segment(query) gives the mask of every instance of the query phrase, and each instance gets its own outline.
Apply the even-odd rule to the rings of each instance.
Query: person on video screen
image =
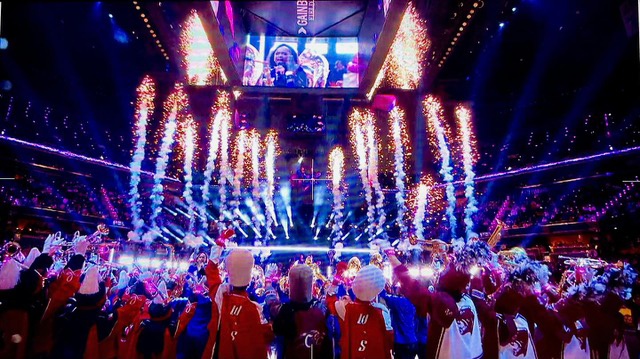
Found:
[[[306,73],[298,63],[298,56],[295,50],[289,45],[282,44],[273,50],[272,50],[269,56],[269,68],[265,68],[264,73],[264,85],[268,86],[285,87],[308,87],[306,82],[308,82]]]

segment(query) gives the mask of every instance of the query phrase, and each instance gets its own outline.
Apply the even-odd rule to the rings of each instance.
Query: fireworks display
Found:
[[[456,237],[457,220],[454,214],[456,202],[451,163],[451,154],[448,145],[448,138],[443,123],[443,113],[442,106],[439,100],[431,95],[427,95],[423,101],[423,110],[427,119],[428,131],[434,134],[437,141],[437,147],[439,151],[441,166],[439,171],[446,185],[445,192],[448,205],[446,210],[452,239]]]
[[[458,105],[455,110],[455,115],[458,122],[459,134],[459,143],[462,149],[462,154],[463,166],[465,175],[464,179],[465,191],[465,195],[467,202],[464,212],[464,219],[467,239],[477,236],[474,231],[473,214],[478,211],[474,185],[475,173],[473,168],[474,164],[473,150],[476,146],[473,136],[473,132],[471,122],[471,111],[466,107],[462,105]]]
[[[397,191],[395,195],[397,207],[397,214],[396,221],[399,225],[401,238],[407,238],[407,228],[404,221],[404,215],[406,211],[405,196],[405,164],[404,154],[409,152],[409,143],[405,120],[404,111],[397,106],[392,109],[389,115],[389,126],[393,141],[394,173]]]
[[[276,180],[276,159],[279,154],[278,133],[271,129],[263,139],[257,129],[242,129],[231,138],[232,123],[230,106],[231,94],[225,91],[218,91],[208,126],[208,153],[203,172],[202,202],[195,200],[194,178],[197,174],[198,125],[190,111],[187,96],[182,84],[177,84],[165,102],[162,123],[163,136],[159,147],[151,199],[151,231],[145,234],[138,233],[137,238],[157,236],[161,233],[156,222],[164,201],[163,184],[169,165],[180,164],[183,181],[183,197],[186,205],[184,215],[190,219],[184,234],[197,235],[207,232],[210,217],[206,206],[212,201],[211,185],[219,169],[220,220],[239,219],[235,226],[240,233],[245,233],[239,225],[250,227],[256,238],[262,238],[265,231],[267,236],[275,239],[274,229],[283,218],[287,228],[294,223],[290,207],[283,196],[285,212],[278,209],[275,202]],[[437,224],[446,220],[450,238],[457,234],[456,205],[451,147],[461,152],[467,206],[464,219],[468,238],[475,236],[472,216],[477,210],[474,189],[474,154],[475,140],[471,124],[471,111],[459,105],[455,112],[459,134],[453,139],[444,118],[442,105],[438,99],[430,95],[423,99],[423,107],[430,143],[436,145],[442,184],[436,184],[427,176],[411,191],[407,190],[406,164],[411,151],[404,109],[397,107],[392,108],[388,118],[388,139],[384,142],[379,137],[376,117],[370,109],[355,108],[349,116],[349,134],[356,168],[362,183],[366,206],[366,225],[356,239],[365,234],[370,241],[385,233],[386,223],[385,198],[379,175],[388,167],[393,170],[395,203],[397,210],[394,221],[399,227],[399,238],[408,238],[410,226],[422,240],[426,235],[425,223]],[[333,211],[322,227],[332,229],[327,238],[335,243],[344,239],[346,193],[344,186],[346,158],[341,146],[337,146],[330,151],[328,160],[333,206]],[[133,173],[140,167],[137,161],[144,157],[144,146],[140,144],[141,130],[146,122],[145,110],[152,109],[152,100],[141,100],[136,125],[137,145],[132,162]],[[226,207],[227,185],[232,182],[232,209]],[[380,158],[381,142],[390,144]],[[139,92],[148,96],[149,91],[141,85]],[[444,209],[445,217],[431,216]],[[405,218],[410,210],[413,215],[410,219]],[[138,232],[144,225],[144,221],[139,223]],[[134,179],[134,183],[139,184],[139,179]],[[196,224],[200,226],[195,234]],[[234,156],[230,161],[229,152]],[[360,226],[354,223],[351,228]]]
[[[229,144],[231,124],[231,111],[225,108],[226,109],[221,110],[220,141],[221,141],[220,152],[221,161],[220,162],[220,182],[219,186],[220,208],[220,220],[224,219],[224,214],[227,209],[226,199],[227,193],[227,185],[228,179],[232,177],[232,171],[229,165]]]
[[[220,127],[222,114],[219,112],[214,115],[210,130],[209,152],[204,175],[204,182],[202,190],[202,204],[200,207],[201,216],[203,217],[202,229],[206,229],[208,220],[206,213],[206,207],[210,197],[210,185],[212,176],[215,169],[215,163],[220,143]]]
[[[415,236],[419,239],[425,239],[425,223],[432,226],[436,223],[437,217],[433,215],[442,211],[443,194],[441,189],[437,185],[433,177],[429,174],[423,175],[420,180],[407,194],[407,209],[412,215],[410,222],[413,228]],[[400,247],[407,248],[411,246],[408,242],[408,237],[402,237],[406,239]]]
[[[334,242],[342,238],[343,217],[344,199],[343,188],[343,183],[345,159],[344,153],[340,145],[333,148],[329,154],[329,175],[331,179],[333,200],[333,217],[334,223],[332,233],[333,238],[335,238]]]
[[[135,141],[135,147],[130,166],[131,177],[130,182],[129,200],[132,216],[133,231],[138,238],[141,234],[141,230],[144,225],[144,221],[140,215],[141,206],[138,188],[140,182],[141,168],[145,155],[145,150],[147,127],[148,118],[152,117],[154,111],[155,89],[155,84],[153,80],[150,76],[145,76],[137,89],[137,99],[135,116],[136,120],[135,131],[134,135]]]
[[[260,162],[261,146],[260,133],[255,128],[250,131],[248,140],[250,148],[251,163],[250,161],[251,169],[251,193],[253,206],[252,207],[253,216],[252,216],[254,227],[260,230],[261,224],[260,218],[262,216],[259,204],[260,194]]]
[[[375,123],[375,118],[371,112],[367,111],[365,114],[363,123],[366,131],[366,141],[368,149],[368,172],[369,180],[373,187],[376,200],[376,211],[379,217],[377,225],[380,227],[386,222],[386,214],[384,210],[384,195],[379,180],[379,141],[377,137],[377,129]]]
[[[201,20],[196,10],[192,10],[182,26],[182,30],[180,36],[180,51],[182,58],[182,65],[187,74],[187,84],[200,86],[213,84],[214,79],[219,79],[219,82],[226,83],[226,78],[222,69],[214,53]]]
[[[236,136],[235,147],[235,166],[233,176],[233,190],[234,208],[234,212],[238,212],[241,198],[241,189],[244,173],[245,153],[249,147],[249,135],[247,130],[243,129],[238,132]]]
[[[176,145],[173,150],[174,154],[172,158],[175,165],[178,165],[184,161],[185,157],[186,144],[185,141],[186,138],[185,133],[187,128],[187,124],[192,123],[186,119],[191,116],[188,97],[183,84],[177,84],[174,88],[174,90],[170,96],[177,106],[176,129]],[[174,168],[178,174],[179,173],[183,172],[184,168],[179,166]],[[194,133],[195,141],[198,141],[197,131]],[[197,156],[196,152],[193,156]]]
[[[368,96],[370,98],[378,87],[384,83],[388,83],[391,87],[410,90],[418,87],[424,71],[424,59],[431,43],[428,37],[425,20],[421,19],[413,5],[409,4],[404,13],[400,26],[392,44],[388,54]]]
[[[222,152],[221,148],[221,137],[223,137],[223,126],[227,132],[229,126],[225,123],[228,122],[230,117],[229,104],[229,93],[222,91],[218,91],[216,101],[212,107],[211,112],[211,120],[209,128],[210,137],[209,142],[209,151],[204,176],[204,183],[202,191],[202,203],[200,207],[200,212],[202,219],[202,229],[205,230],[208,226],[208,217],[206,211],[206,206],[210,199],[210,186],[218,154],[218,152]],[[221,165],[220,180],[221,193],[223,187],[222,183],[227,181]],[[228,133],[225,137],[228,141]]]
[[[184,168],[184,180],[185,184],[183,193],[183,197],[188,207],[189,227],[188,232],[192,235],[195,228],[195,202],[193,198],[193,161],[196,143],[195,140],[195,124],[191,115],[185,117],[184,125],[185,129],[184,134],[185,151]]]
[[[271,231],[271,227],[275,224],[277,227],[277,221],[274,203],[275,179],[276,159],[279,153],[278,140],[278,133],[274,130],[270,130],[267,134],[265,140],[265,171],[267,182],[265,201],[265,206],[267,214],[266,225],[268,233]]]
[[[417,189],[417,193],[416,200],[417,201],[415,215],[413,219],[413,225],[415,229],[415,234],[418,239],[424,239],[424,223],[425,215],[427,210],[428,202],[428,197],[429,189],[428,185],[424,183],[420,183]]]
[[[367,231],[371,237],[373,234],[373,226],[375,219],[375,209],[373,205],[373,191],[371,183],[369,180],[368,152],[368,142],[367,138],[368,132],[365,127],[365,115],[362,110],[354,109],[349,118],[350,136],[353,151],[356,156],[360,176],[365,192],[365,197],[367,204],[367,216],[368,224]]]
[[[161,206],[164,199],[164,194],[162,182],[165,176],[167,167],[169,162],[169,156],[172,150],[177,124],[176,120],[179,109],[184,106],[182,92],[182,84],[176,83],[174,90],[168,97],[164,104],[164,130],[161,144],[156,161],[156,169],[154,175],[154,184],[151,195],[151,215],[150,220],[155,233],[158,233],[158,229],[156,219],[162,210]]]

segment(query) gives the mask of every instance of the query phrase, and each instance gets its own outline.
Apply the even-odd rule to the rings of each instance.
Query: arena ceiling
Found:
[[[511,123],[514,128],[522,126],[552,126],[562,119],[567,123],[587,112],[619,105],[632,111],[638,95],[638,47],[637,10],[631,1],[570,0],[559,2],[552,0],[446,1],[415,1],[417,9],[427,21],[432,45],[427,57],[427,70],[421,90],[436,92],[449,99],[473,101],[477,114],[480,141],[502,140],[510,126],[483,126],[496,123]],[[8,49],[0,51],[2,70],[0,80],[10,80],[10,92],[72,116],[79,116],[106,126],[121,128],[126,136],[129,132],[135,87],[143,74],[150,73],[167,85],[180,77],[178,49],[179,25],[192,8],[196,8],[218,17],[223,28],[232,20],[239,34],[253,33],[296,34],[301,29],[292,18],[296,9],[286,2],[216,2],[135,2],[55,3],[11,2],[3,4],[0,35],[10,40]],[[384,6],[385,0],[317,2],[314,24],[305,28],[307,33],[331,36],[357,36],[366,20],[367,9]],[[233,45],[228,30],[224,35],[226,49]]]

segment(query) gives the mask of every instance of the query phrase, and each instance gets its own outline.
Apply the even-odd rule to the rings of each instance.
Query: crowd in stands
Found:
[[[477,165],[478,171],[482,173],[490,173],[514,169],[546,162],[553,162],[581,156],[633,147],[640,145],[640,122],[637,116],[619,116],[615,114],[600,114],[588,116],[583,120],[569,126],[559,127],[556,132],[549,130],[535,130],[528,133],[523,131],[510,139],[509,143],[503,144],[487,144],[479,148],[479,155],[480,159]]]
[[[480,144],[477,168],[479,173],[489,173],[517,168],[540,163],[557,161],[568,158],[637,146],[640,142],[640,122],[636,116],[610,113],[594,113],[580,121],[559,128],[556,132],[535,130],[510,139],[508,144]],[[30,102],[11,94],[0,94],[0,134],[68,150],[89,156],[104,159],[123,164],[130,163],[131,136],[128,130],[119,131],[108,128],[103,128],[97,123],[59,113],[48,107],[38,108]],[[312,126],[307,129],[288,129],[292,131],[315,132],[319,129]],[[311,122],[316,126],[318,121],[314,118]]]
[[[126,203],[127,193],[119,193],[113,189],[105,189],[100,185],[94,185],[76,178],[54,177],[45,178],[30,176],[16,178],[10,181],[4,181],[0,183],[0,203],[11,206],[17,207],[40,208],[60,211],[68,214],[109,219],[116,221],[129,221],[129,214]],[[114,208],[116,217],[114,219],[109,208]],[[104,189],[106,197],[102,194]]]

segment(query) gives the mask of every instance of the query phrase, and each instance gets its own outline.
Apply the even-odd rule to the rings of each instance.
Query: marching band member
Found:
[[[340,342],[342,359],[392,359],[393,341],[393,330],[388,309],[383,305],[375,301],[377,297],[384,288],[385,280],[382,271],[373,265],[367,265],[359,270],[352,284],[352,288],[356,298],[353,302],[341,300],[335,302],[335,308],[340,320],[340,329],[341,335]]]
[[[326,322],[328,318],[327,310],[321,301],[312,296],[312,291],[314,274],[312,268],[305,264],[296,264],[289,270],[289,302],[280,304],[275,291],[272,287],[267,292],[267,305],[270,310],[270,315],[273,320],[273,326],[274,334],[283,337],[283,359],[324,358],[330,358],[331,346]]]

